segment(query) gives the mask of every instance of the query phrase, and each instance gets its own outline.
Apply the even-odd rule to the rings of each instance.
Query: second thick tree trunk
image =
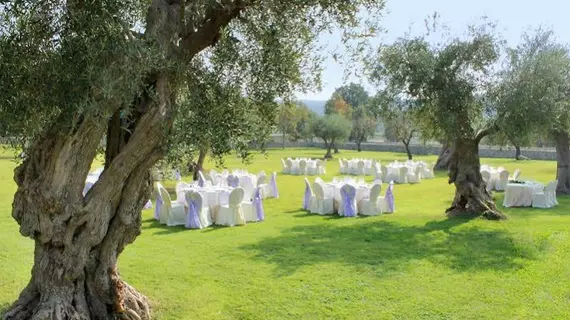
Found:
[[[453,153],[454,150],[453,143],[447,141],[442,145],[442,150],[440,154],[434,167],[434,170],[447,170],[449,166]]]
[[[480,171],[480,161],[478,153],[478,141],[474,139],[461,139],[456,141],[449,168],[449,184],[453,183],[456,187],[454,200],[451,207],[446,210],[447,215],[451,217],[456,216],[482,216],[488,219],[495,220],[507,218],[503,214],[498,211],[491,196],[490,192],[486,190],[486,184],[482,178]]]
[[[555,132],[554,136],[556,144],[557,166],[557,177],[558,183],[556,191],[557,191],[557,194],[570,194],[570,173],[569,169],[570,161],[570,149],[569,136],[567,132]]]
[[[408,160],[412,160],[413,157],[411,151],[409,147],[409,142],[403,141],[403,143],[405,147],[408,159]]]
[[[520,146],[516,145],[515,146],[515,159],[517,160],[521,160],[521,150]]]
[[[204,169],[203,168],[203,167],[207,153],[209,149],[208,147],[202,147],[200,150],[198,159],[196,165],[194,169],[193,179],[194,181],[198,180],[198,172]]]

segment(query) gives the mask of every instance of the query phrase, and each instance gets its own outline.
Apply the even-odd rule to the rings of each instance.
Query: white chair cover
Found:
[[[169,194],[165,188],[161,186],[159,189],[161,197],[163,201],[160,213],[160,223],[170,226],[185,225],[186,223],[186,214],[184,204],[176,203],[172,203],[171,198]]]
[[[321,184],[316,181],[313,186],[315,197],[315,203],[313,208],[312,213],[316,213],[322,215],[330,214],[334,213],[334,199],[332,198],[325,197],[323,188]]]
[[[282,167],[282,172],[285,174],[290,174],[291,172],[291,167],[286,163],[284,159],[281,159]]]
[[[539,208],[550,208],[558,205],[556,197],[556,189],[558,181],[552,181],[544,188],[543,192],[535,193],[533,195],[532,203],[532,207]]]
[[[509,180],[509,172],[505,170],[502,170],[499,174],[499,179],[496,183],[495,188],[495,190],[500,191],[504,191]]]
[[[361,200],[359,204],[359,214],[370,216],[375,215],[381,214],[381,209],[379,204],[380,202],[381,184],[375,184],[371,189],[369,198]]]
[[[239,187],[232,190],[229,197],[229,204],[220,206],[218,214],[216,215],[216,219],[215,223],[218,225],[232,226],[239,225],[245,225],[246,223],[244,215],[243,215],[241,203],[243,202],[244,194],[244,190]]]
[[[312,212],[313,212],[316,201],[316,198],[310,185],[309,181],[306,177],[304,178],[305,184],[305,189],[303,198],[302,207],[304,210],[308,210]]]
[[[390,183],[390,184],[384,196],[379,198],[381,212],[384,213],[391,213],[395,212],[395,204],[393,192],[393,183]]]
[[[244,191],[244,200],[242,201],[252,202],[254,190],[255,188],[252,178],[248,175],[240,177],[239,181],[239,185]]]

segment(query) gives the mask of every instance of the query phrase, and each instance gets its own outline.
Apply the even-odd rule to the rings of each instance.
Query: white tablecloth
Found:
[[[330,197],[334,198],[337,202],[341,202],[341,198],[340,189],[347,183],[325,183],[323,189],[325,197]],[[354,185],[356,189],[356,195],[355,197],[357,202],[361,200],[369,197],[370,193],[371,186],[366,184],[362,185]]]
[[[532,206],[532,202],[533,194],[540,192],[544,189],[544,185],[539,183],[533,182],[527,182],[523,184],[511,183],[507,183],[504,195],[504,200],[503,205],[506,207],[528,207]]]
[[[212,210],[216,209],[219,205],[227,205],[229,202],[229,197],[231,190],[230,188],[216,187],[208,187],[204,188],[194,187],[187,188],[183,188],[182,191],[184,192],[191,191],[198,192],[202,197],[204,202],[207,203],[208,207]],[[184,204],[187,205],[185,197],[183,198]]]
[[[306,159],[290,159],[292,162],[292,168],[297,168],[301,167],[299,165],[301,160],[305,160],[307,165],[306,168],[316,168],[317,164],[316,160]]]

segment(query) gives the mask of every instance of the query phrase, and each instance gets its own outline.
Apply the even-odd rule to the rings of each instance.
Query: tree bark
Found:
[[[286,143],[286,135],[284,131],[282,134],[282,149],[285,149]]]
[[[486,190],[486,184],[482,178],[480,171],[480,161],[478,153],[479,139],[457,139],[455,144],[449,167],[449,184],[454,183],[456,188],[454,200],[451,207],[446,210],[446,214],[450,217],[459,216],[481,216],[493,220],[506,219],[505,215],[498,211],[494,203],[490,192]]]
[[[148,300],[120,278],[116,265],[119,254],[140,234],[141,210],[149,198],[152,187],[150,169],[163,155],[173,118],[173,108],[179,84],[177,72],[165,66],[166,70],[155,70],[146,77],[145,83],[133,104],[133,121],[128,128],[121,127],[120,107],[114,99],[86,93],[90,100],[109,99],[98,103],[102,107],[93,113],[77,113],[77,122],[71,121],[65,113],[26,149],[27,158],[15,171],[17,190],[14,196],[12,215],[19,225],[21,234],[35,240],[34,262],[29,283],[4,316],[4,320],[39,319],[151,319]],[[187,30],[179,25],[181,15],[179,2],[163,0],[152,0],[148,8],[145,38],[156,48],[163,50],[166,58],[191,61],[192,57],[218,41],[220,31],[246,7],[243,2],[212,7],[200,24]],[[84,197],[83,192],[85,180],[97,151],[99,143],[106,133],[108,136],[104,170],[99,179]],[[173,41],[179,32],[181,40],[177,45]]]
[[[335,142],[332,143],[334,149],[334,153],[337,154],[339,153],[339,148],[338,150],[337,146]]]
[[[558,181],[557,190],[556,188],[557,194],[562,194],[566,195],[570,194],[570,173],[569,169],[570,161],[570,155],[569,136],[568,132],[558,131],[554,133],[556,145],[557,165],[557,174],[556,178]]]
[[[357,140],[356,143],[357,147],[357,151],[360,152],[362,151],[361,146],[362,141],[361,140]]]
[[[333,152],[331,152],[334,145],[334,140],[329,143],[328,144],[326,139],[323,141],[325,142],[325,146],[327,151],[324,158],[326,159],[330,159],[333,158],[332,153]]]
[[[445,141],[442,147],[442,150],[440,154],[434,167],[434,170],[447,170],[451,161],[454,152],[454,148],[453,143],[449,142],[450,141]]]
[[[402,141],[405,147],[408,158],[408,160],[412,160],[413,157],[411,151],[409,147],[409,141],[404,140]]]
[[[516,145],[515,146],[515,159],[517,160],[521,160],[521,150],[520,146]]]
[[[193,178],[194,181],[198,180],[198,172],[202,170],[203,169],[203,165],[209,149],[209,147],[205,146],[203,146],[200,150],[198,159],[196,165],[194,169]]]

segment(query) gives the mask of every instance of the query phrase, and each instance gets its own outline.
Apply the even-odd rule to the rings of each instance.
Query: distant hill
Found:
[[[323,115],[324,113],[324,109],[326,102],[325,100],[301,100],[301,102],[305,104],[311,110],[320,115]]]

